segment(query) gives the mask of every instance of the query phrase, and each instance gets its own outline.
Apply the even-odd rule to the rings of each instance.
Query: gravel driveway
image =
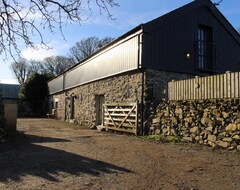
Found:
[[[19,119],[17,129],[25,133],[19,137],[0,144],[0,189],[6,190],[27,189],[49,189],[53,190],[57,189],[61,190],[70,189],[136,189],[195,189],[221,189],[225,190],[230,189],[240,189],[240,154],[236,152],[231,152],[223,150],[213,150],[207,147],[202,147],[198,145],[163,143],[151,141],[141,137],[137,137],[129,135],[122,135],[111,133],[101,133],[94,130],[86,129],[63,122],[50,119]]]

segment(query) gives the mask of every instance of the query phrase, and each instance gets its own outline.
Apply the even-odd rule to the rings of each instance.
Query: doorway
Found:
[[[73,120],[74,118],[74,96],[70,96],[70,120]]]
[[[104,112],[103,108],[104,100],[104,95],[96,95],[95,99],[96,97],[96,125],[102,125],[103,123],[103,112],[104,114],[103,110]]]

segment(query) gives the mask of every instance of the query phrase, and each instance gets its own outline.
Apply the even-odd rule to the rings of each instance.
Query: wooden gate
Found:
[[[138,108],[137,107],[137,103],[124,103],[120,104],[103,104],[104,110],[104,117],[103,126],[107,129],[115,130],[119,131],[132,133],[137,134],[137,129],[138,121],[137,112]]]

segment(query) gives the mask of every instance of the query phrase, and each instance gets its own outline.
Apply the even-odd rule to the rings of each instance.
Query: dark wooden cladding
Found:
[[[188,73],[200,75],[205,73],[196,69],[196,58],[195,45],[198,38],[198,31],[199,25],[203,25],[212,29],[212,43],[216,48],[216,67],[213,73],[222,73],[228,70],[233,71],[240,71],[240,37],[233,28],[229,29],[229,24],[223,16],[217,17],[214,15],[218,14],[222,14],[213,7],[203,6],[197,6],[193,9],[180,9],[160,18],[145,24],[144,26],[143,45],[143,62],[143,67],[162,70]],[[225,26],[222,22],[222,20],[228,23]],[[186,53],[189,53],[190,57],[186,58]],[[176,13],[181,14],[177,17]]]

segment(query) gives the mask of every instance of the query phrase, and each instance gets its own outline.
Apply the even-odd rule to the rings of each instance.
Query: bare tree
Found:
[[[114,40],[114,38],[110,37],[106,37],[104,38],[99,40],[98,48],[100,49],[101,48],[108,44]]]
[[[92,11],[91,7],[95,4],[99,7],[100,13],[105,12],[109,18],[113,18],[109,11],[109,8],[119,5],[113,0],[66,0],[62,1],[52,0],[24,0],[26,1],[18,0],[0,0],[0,54],[5,53],[6,57],[8,53],[13,57],[15,53],[20,53],[18,46],[19,39],[25,43],[27,47],[35,47],[34,39],[39,39],[39,44],[46,45],[41,29],[47,29],[54,34],[56,27],[63,35],[63,28],[66,24],[71,22],[80,23],[87,19],[91,16]]]
[[[95,52],[104,46],[114,40],[110,37],[106,37],[102,39],[100,39],[97,37],[87,37],[89,38],[85,38],[76,43],[73,47],[70,48],[70,53],[73,58],[78,62],[82,60]]]
[[[70,48],[70,54],[78,61],[79,61],[90,55],[96,51],[98,47],[98,43],[99,39],[96,37],[87,37],[89,38],[85,38],[76,43],[75,46],[74,46]]]
[[[29,69],[28,73],[29,71],[29,76],[30,76],[36,73],[40,74],[44,74],[44,68],[43,63],[44,62],[35,60],[31,60],[27,63],[29,63]]]
[[[63,56],[52,56],[44,59],[41,64],[42,68],[42,73],[49,74],[50,76],[54,76],[58,75],[66,70],[70,67],[74,65],[74,63],[73,59]]]
[[[34,60],[28,61],[25,59],[21,59],[12,63],[10,67],[18,81],[21,85],[26,83],[27,80],[34,74],[47,74],[47,75],[52,77],[57,75],[61,73],[73,65],[74,65],[74,63],[73,59],[63,56],[51,56],[53,57],[49,57],[45,58],[43,61],[36,61]]]
[[[25,83],[28,78],[30,73],[29,72],[29,64],[28,64],[26,59],[20,59],[20,60],[13,62],[10,67],[18,81],[21,85]]]

